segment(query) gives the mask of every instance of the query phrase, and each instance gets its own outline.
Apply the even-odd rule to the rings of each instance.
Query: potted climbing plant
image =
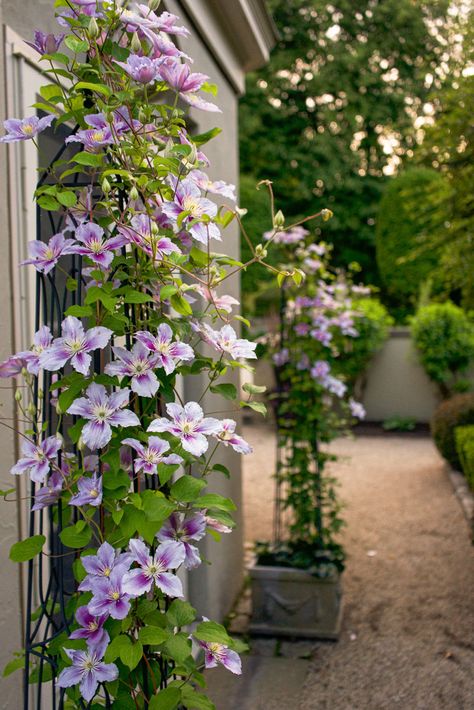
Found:
[[[327,450],[327,444],[364,413],[362,405],[353,399],[344,381],[341,358],[347,357],[345,342],[357,337],[357,312],[352,305],[352,298],[369,292],[364,286],[355,286],[348,275],[330,268],[330,247],[323,243],[315,243],[310,233],[300,225],[277,233],[275,240],[285,247],[287,256],[302,275],[302,283],[295,290],[285,279],[283,266],[281,279],[283,286],[279,333],[270,334],[268,341],[273,344],[268,351],[276,368],[277,390],[276,395],[277,458],[274,527],[273,540],[256,544],[256,564],[250,569],[253,605],[251,630],[260,633],[329,638],[338,638],[342,610],[340,577],[344,567],[344,551],[338,540],[338,534],[343,524],[334,478],[327,472],[326,464],[336,458]]]

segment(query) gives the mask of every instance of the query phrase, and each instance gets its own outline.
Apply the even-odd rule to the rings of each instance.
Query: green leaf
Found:
[[[193,137],[193,141],[198,147],[208,142],[221,133],[222,129],[216,127],[204,133],[194,136]]]
[[[129,644],[122,647],[120,651],[120,658],[122,662],[132,670],[137,666],[141,659],[143,654],[143,647],[140,641],[133,643],[129,640]]]
[[[68,308],[65,313],[66,316],[74,316],[79,318],[92,316],[93,312],[91,307],[87,306],[73,305]]]
[[[103,162],[103,153],[92,153],[84,151],[78,153],[73,156],[72,160],[77,163],[84,166],[95,167],[100,167]]]
[[[93,532],[89,526],[84,527],[85,521],[80,519],[75,525],[65,528],[61,531],[59,536],[63,544],[68,547],[75,549],[81,548],[86,546],[90,540]]]
[[[229,469],[222,464],[217,463],[212,466],[212,471],[216,471],[222,473],[226,478],[230,478],[230,473]]]
[[[23,669],[25,664],[25,660],[23,655],[16,658],[7,663],[3,671],[3,677],[7,677],[17,670]]]
[[[188,475],[184,475],[177,480],[172,486],[170,492],[171,497],[181,502],[191,502],[195,500],[202,488],[206,487],[206,481]]]
[[[75,193],[71,191],[61,191],[63,192],[58,192],[56,196],[58,201],[64,206],[70,208],[76,206],[77,200]]]
[[[166,642],[165,647],[166,653],[174,659],[178,664],[183,662],[190,656],[192,648],[191,643],[186,633],[178,633],[174,635]]]
[[[267,413],[267,409],[265,404],[261,402],[252,402],[254,401],[247,402],[241,401],[240,404],[241,407],[248,407],[264,416],[266,416]]]
[[[177,293],[178,289],[176,286],[170,285],[169,285],[162,287],[160,290],[160,300],[162,301],[167,300],[176,293]]]
[[[216,385],[210,387],[210,391],[214,393],[222,396],[228,400],[233,400],[237,398],[237,388],[231,383],[225,383]]]
[[[192,635],[197,639],[209,643],[218,643],[227,646],[232,645],[232,640],[223,626],[213,621],[207,621],[199,623]]]
[[[197,499],[194,503],[195,507],[209,508],[213,508],[221,510],[228,511],[237,510],[236,506],[232,500],[218,494],[210,493],[202,496]]]
[[[171,687],[162,690],[156,695],[151,698],[149,704],[149,710],[175,710],[181,702],[181,691],[177,688]]]
[[[125,294],[124,298],[124,302],[130,304],[141,304],[149,302],[153,302],[153,297],[148,294],[134,290],[130,290]]]
[[[71,292],[75,292],[77,290],[78,284],[77,280],[69,276],[66,281],[66,289]]]
[[[193,246],[190,252],[190,256],[195,264],[200,267],[204,267],[208,265],[209,261],[209,255],[205,252]]]
[[[138,636],[140,642],[144,645],[159,645],[167,641],[170,637],[170,632],[164,629],[159,628],[155,626],[145,626],[140,629]]]
[[[158,464],[157,470],[159,479],[161,484],[164,485],[171,479],[173,475],[178,469],[180,465],[162,464]]]
[[[42,196],[38,198],[37,202],[39,206],[45,210],[50,211],[55,211],[59,210],[60,206],[59,202],[55,198],[51,196],[46,195],[42,195]]]
[[[45,85],[39,88],[39,92],[42,97],[47,101],[51,101],[53,99],[58,97],[62,99],[61,91],[60,87],[56,84],[51,84],[49,85]]]
[[[108,663],[112,662],[117,659],[120,655],[121,651],[131,644],[131,640],[128,636],[124,634],[120,634],[114,638],[108,646],[105,655],[104,660]]]
[[[265,387],[267,386],[261,386],[249,383],[245,383],[243,386],[243,390],[248,393],[251,394],[261,394],[265,392],[267,388]]]
[[[189,685],[183,685],[182,690],[182,704],[189,710],[216,710],[216,706],[212,702],[207,696],[197,691]]]
[[[73,35],[69,35],[64,40],[65,44],[69,49],[75,53],[81,53],[89,51],[89,43],[84,40],[80,40]]]
[[[95,92],[110,97],[112,93],[110,88],[103,84],[98,83],[98,84],[91,82],[86,82],[82,81],[77,83],[74,87],[76,91],[81,90],[87,90]]]
[[[164,520],[175,510],[175,506],[168,500],[165,497],[157,495],[151,491],[148,491],[153,495],[148,495],[143,498],[143,507],[147,519],[151,521]]]
[[[24,562],[32,559],[41,552],[47,538],[43,535],[35,535],[17,543],[13,544],[10,550],[9,557],[13,562]]]
[[[170,624],[176,627],[182,627],[190,624],[196,619],[196,610],[187,602],[175,598],[171,604],[166,614]]]
[[[182,295],[178,294],[173,294],[170,298],[171,305],[176,312],[182,315],[192,315],[192,310],[191,306],[188,302]]]

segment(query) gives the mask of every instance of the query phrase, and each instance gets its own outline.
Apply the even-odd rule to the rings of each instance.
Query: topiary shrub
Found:
[[[433,304],[419,309],[411,324],[411,331],[414,343],[418,351],[421,363],[429,377],[438,385],[443,397],[448,397],[452,394],[469,388],[469,382],[460,378],[474,360],[474,325],[463,310],[450,302],[440,304]]]
[[[450,464],[454,468],[459,470],[462,466],[456,449],[455,428],[465,425],[474,425],[474,393],[457,394],[449,399],[441,403],[434,413],[431,424],[431,432],[435,443],[440,453]]]
[[[474,425],[456,427],[455,432],[455,439],[456,449],[461,465],[462,471],[466,478],[470,488],[474,490]]]

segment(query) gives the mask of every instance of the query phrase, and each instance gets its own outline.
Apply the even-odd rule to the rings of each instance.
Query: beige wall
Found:
[[[367,371],[367,382],[363,399],[363,403],[367,411],[367,421],[383,421],[388,418],[394,416],[412,417],[420,422],[428,422],[437,404],[440,400],[436,386],[430,381],[420,364],[407,329],[393,329],[391,334],[381,350],[375,356]]]

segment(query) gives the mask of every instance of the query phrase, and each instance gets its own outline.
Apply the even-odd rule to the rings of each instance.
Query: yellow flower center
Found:
[[[109,577],[111,573],[111,569],[107,567],[105,567],[103,572],[104,576]]]
[[[118,591],[114,591],[116,592],[112,592],[111,597],[112,599],[116,601],[117,600],[120,598],[120,595]]]
[[[28,124],[24,125],[23,125],[21,129],[22,131],[25,135],[31,135],[34,133],[34,129],[32,125]]]
[[[96,489],[91,489],[90,494],[91,497],[96,498],[98,497],[99,493]]]

